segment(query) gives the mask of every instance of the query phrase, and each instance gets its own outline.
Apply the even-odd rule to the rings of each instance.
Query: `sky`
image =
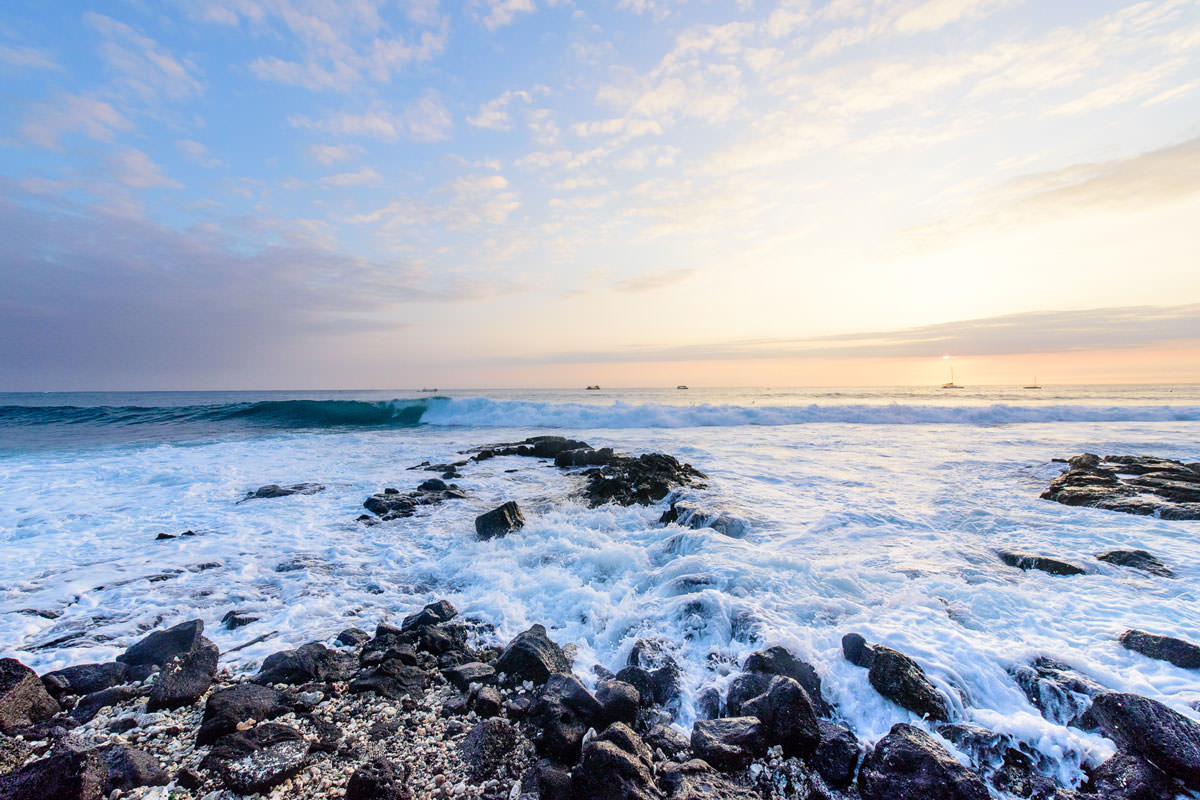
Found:
[[[8,0],[0,10],[0,390],[469,387],[611,385],[880,385],[942,383],[953,365],[959,383],[1200,382],[1200,0],[874,0],[463,0],[114,0],[106,2]]]

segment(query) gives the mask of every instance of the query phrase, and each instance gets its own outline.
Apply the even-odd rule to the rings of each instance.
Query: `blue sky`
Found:
[[[4,234],[0,377],[7,388],[155,388],[553,384],[599,373],[609,382],[641,384],[665,363],[694,382],[824,383],[854,380],[864,357],[925,359],[933,349],[974,357],[1078,352],[1080,311],[1150,307],[1158,324],[1123,324],[1115,339],[1102,312],[1089,312],[1094,351],[1178,348],[1200,337],[1190,306],[1200,302],[1200,233],[1200,3],[1169,0],[1036,3],[1026,0],[746,0],[625,0],[605,5],[566,1],[196,0],[176,3],[118,0],[106,3],[7,2],[0,14],[0,229]],[[987,338],[985,320],[1016,314],[1045,325],[1041,343]]]

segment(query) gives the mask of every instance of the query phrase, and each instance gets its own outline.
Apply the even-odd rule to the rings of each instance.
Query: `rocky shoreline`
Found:
[[[925,721],[923,726],[900,723],[872,746],[858,740],[824,692],[817,670],[782,647],[764,647],[746,658],[723,696],[710,689],[699,696],[700,717],[688,734],[677,724],[684,675],[668,642],[638,639],[621,671],[575,674],[571,647],[537,624],[505,643],[443,599],[410,613],[397,625],[380,620],[373,633],[350,627],[331,639],[272,654],[252,676],[220,669],[220,654],[197,619],[149,633],[110,663],[80,665],[39,675],[13,659],[0,659],[0,800],[232,800],[245,797],[381,800],[477,798],[496,800],[981,800],[993,796],[1064,800],[1163,800],[1200,790],[1200,725],[1151,699],[1110,691],[1093,677],[1047,656],[1010,670],[1012,681],[1047,719],[1111,739],[1118,752],[1103,764],[1087,764],[1081,786],[1057,786],[1030,745],[965,721],[966,693],[949,696],[931,682],[918,662],[902,652],[849,631],[842,639],[843,657],[864,670],[871,690]],[[439,474],[408,493],[389,488],[367,499],[363,524],[376,524],[466,496],[452,481],[471,463],[506,454],[550,459],[561,469],[583,468],[580,494],[588,505],[669,503],[661,522],[710,527],[732,537],[745,533],[736,520],[677,501],[671,492],[705,479],[699,471],[664,454],[628,456],[561,437],[534,437],[523,442],[480,448],[462,462],[417,467]],[[1200,647],[1168,636],[1130,629],[1118,641],[1130,651],[1186,669],[1200,669]],[[478,517],[475,534],[480,540],[515,534],[525,522],[520,508],[510,501]],[[1144,551],[1113,551],[1095,557],[1163,579],[1173,577],[1169,567]],[[1068,576],[1078,573],[1044,556],[1000,554],[1010,566]],[[320,491],[317,483],[248,492],[246,501]],[[1072,470],[1108,469],[1090,461]]]

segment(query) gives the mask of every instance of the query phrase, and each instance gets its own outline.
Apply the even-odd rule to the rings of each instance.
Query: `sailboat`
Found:
[[[940,389],[960,389],[964,388],[964,387],[955,383],[954,378],[954,371],[951,367],[951,380],[947,383],[941,385]]]
[[[1037,378],[1035,374],[1033,382],[1031,385],[1027,385],[1022,388],[1026,389],[1040,389],[1043,387],[1038,384]]]

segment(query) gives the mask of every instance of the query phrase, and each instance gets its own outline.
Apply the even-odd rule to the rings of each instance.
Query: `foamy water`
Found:
[[[423,405],[419,422],[363,419],[322,424],[307,410],[271,408],[234,418],[214,408],[256,399],[218,397],[205,402],[118,398],[101,406],[148,409],[152,419],[55,420],[17,420],[13,411],[0,431],[0,650],[40,670],[113,657],[147,629],[199,616],[223,652],[270,633],[268,639],[223,656],[223,663],[250,670],[268,653],[404,614],[433,599],[447,596],[464,614],[494,625],[500,641],[539,621],[559,643],[577,645],[576,672],[589,681],[593,663],[617,670],[636,638],[651,636],[670,642],[685,673],[682,726],[689,727],[701,689],[726,686],[745,654],[780,643],[815,665],[837,713],[867,741],[913,716],[881,698],[841,655],[840,636],[854,630],[915,657],[952,700],[955,717],[1019,738],[1039,751],[1063,781],[1076,779],[1080,761],[1098,762],[1112,751],[1105,739],[1043,720],[1007,672],[1041,654],[1063,660],[1111,688],[1153,697],[1194,718],[1200,687],[1194,673],[1126,651],[1115,637],[1130,626],[1200,642],[1199,523],[1175,522],[1057,505],[1037,498],[1063,466],[1050,460],[1082,452],[1151,454],[1200,461],[1200,396],[1153,387],[1141,390],[1062,390],[1030,401],[1011,389],[952,400],[919,390],[789,394],[762,392],[585,396],[506,393],[397,402],[363,395],[364,404]],[[579,479],[535,459],[499,458],[467,466],[458,482],[472,498],[422,510],[417,516],[368,528],[355,522],[364,498],[388,485],[407,491],[429,475],[405,467],[460,459],[465,448],[546,432],[547,428],[631,453],[669,452],[709,474],[708,488],[683,492],[691,502],[747,521],[744,539],[656,523],[664,507],[588,509],[571,497]],[[473,517],[511,498],[525,509],[527,527],[503,540],[474,541]],[[1005,568],[994,555],[1001,547],[1057,556],[1085,567],[1089,574],[1068,578]],[[1155,552],[1179,574],[1173,581],[1098,562],[1093,555],[1117,547]],[[237,502],[259,484],[325,483],[321,494]],[[234,632],[222,629],[220,617],[234,609],[261,619]],[[156,533],[187,530],[201,535],[154,542]],[[41,409],[98,404],[40,402]],[[50,620],[18,609],[62,614]]]

